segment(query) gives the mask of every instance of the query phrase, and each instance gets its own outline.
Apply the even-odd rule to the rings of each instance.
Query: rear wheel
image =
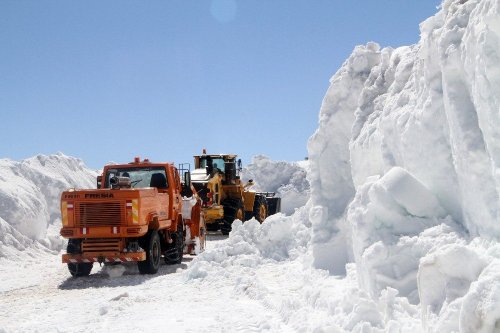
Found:
[[[268,214],[268,210],[267,201],[265,197],[260,195],[255,197],[254,207],[253,212],[253,216],[261,223],[267,218]]]
[[[241,200],[235,199],[228,199],[223,202],[224,210],[224,217],[223,221],[221,225],[221,231],[223,235],[228,235],[231,230],[231,225],[234,220],[238,219],[244,222],[245,218],[244,206]]]
[[[165,253],[164,255],[165,263],[171,265],[176,264],[180,264],[182,261],[184,249],[184,226],[182,222],[178,222],[177,227],[177,231],[172,234],[172,238],[173,242],[171,244],[167,244]]]
[[[74,277],[88,276],[91,271],[93,266],[93,262],[88,263],[68,263],[68,269],[71,275]],[[69,239],[67,247],[67,254],[81,254],[81,239]]]
[[[146,252],[146,261],[141,261],[137,262],[139,271],[142,274],[154,274],[158,271],[160,264],[161,252],[161,248],[160,239],[157,231],[152,229],[141,241],[141,246]]]

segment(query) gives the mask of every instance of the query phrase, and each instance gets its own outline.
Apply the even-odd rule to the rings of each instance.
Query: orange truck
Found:
[[[152,163],[146,159],[142,161],[137,156],[132,163],[105,166],[101,175],[97,177],[97,189],[73,189],[63,192],[61,196],[61,205],[62,227],[60,231],[61,236],[68,239],[67,253],[62,255],[62,262],[67,263],[70,274],[76,277],[89,275],[94,263],[116,263],[137,262],[140,274],[154,274],[158,271],[162,255],[167,264],[180,264],[184,253],[198,253],[204,250],[205,242],[205,226],[201,211],[201,202],[190,183],[189,173],[178,169],[171,163]],[[179,173],[183,173],[182,181]],[[192,196],[187,199],[186,194]]]

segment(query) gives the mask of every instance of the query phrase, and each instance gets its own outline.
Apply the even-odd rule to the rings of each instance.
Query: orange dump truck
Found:
[[[181,181],[179,170],[171,163],[153,163],[135,158],[133,163],[105,166],[102,175],[97,177],[97,189],[70,190],[62,193],[61,200],[62,228],[60,235],[68,239],[67,253],[62,256],[62,262],[68,264],[68,269],[73,276],[84,276],[89,275],[94,262],[109,263],[137,262],[140,274],[153,274],[158,271],[162,255],[167,264],[177,264],[181,262],[183,254],[203,251],[205,243],[205,227],[200,208],[201,201],[195,193],[190,199],[182,196],[186,193],[193,194],[188,173],[182,173],[185,178]]]

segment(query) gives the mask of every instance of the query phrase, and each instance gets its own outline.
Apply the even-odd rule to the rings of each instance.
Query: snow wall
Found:
[[[14,249],[23,250],[27,247],[39,242],[48,248],[59,249],[63,241],[59,235],[60,223],[60,198],[61,192],[70,188],[95,188],[97,172],[87,168],[81,160],[58,153],[50,156],[39,155],[19,162],[7,159],[0,159],[0,257],[5,256]]]
[[[423,324],[431,331],[490,332],[500,327],[500,289],[496,286],[500,280],[498,242],[500,238],[499,202],[500,180],[500,0],[444,0],[438,13],[421,24],[421,39],[417,45],[395,48],[381,48],[375,43],[357,47],[331,80],[320,111],[319,127],[308,143],[310,167],[311,198],[309,215],[312,226],[312,249],[314,265],[336,275],[346,275],[346,263],[355,262],[360,287],[376,299],[388,288],[393,288],[412,303],[421,305]]]

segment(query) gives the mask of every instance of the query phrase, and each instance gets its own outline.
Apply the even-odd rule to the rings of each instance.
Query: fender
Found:
[[[148,222],[148,229],[151,230],[159,230],[160,225],[158,215],[155,213],[150,213],[147,218]]]

